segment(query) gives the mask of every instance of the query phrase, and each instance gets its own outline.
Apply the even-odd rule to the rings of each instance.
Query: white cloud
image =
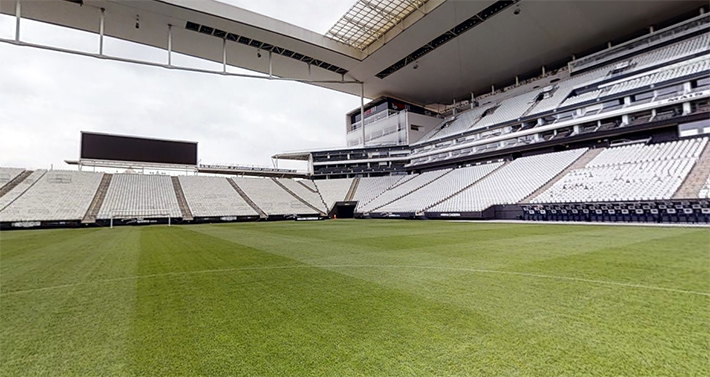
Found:
[[[62,160],[78,158],[80,130],[194,141],[199,142],[199,156],[204,163],[213,162],[270,165],[270,155],[284,151],[341,146],[345,145],[344,114],[360,104],[357,97],[305,84],[227,77],[170,70],[95,59],[4,44],[0,44],[0,165],[32,168],[65,167]],[[351,4],[343,8],[342,1],[332,1],[331,7],[319,0],[295,2],[223,0],[277,18],[324,32]],[[23,39],[89,50],[95,46],[95,36],[79,32],[23,20]],[[116,40],[106,41],[106,53],[118,53],[151,60],[159,59],[165,52]],[[7,38],[15,19],[4,15],[0,19],[1,36]],[[199,62],[187,57],[176,57],[175,62],[214,67],[213,63]]]

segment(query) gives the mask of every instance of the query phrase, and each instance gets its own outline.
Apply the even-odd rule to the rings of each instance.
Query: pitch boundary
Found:
[[[188,271],[132,276],[119,278],[95,280],[93,281],[13,291],[0,294],[1,297],[68,288],[84,285],[97,284],[171,276],[177,276],[245,271],[286,269],[317,268],[327,269],[356,268],[408,269],[424,269],[435,270],[468,272],[484,274],[497,274],[556,280],[588,283],[592,284],[609,285],[630,288],[669,292],[696,295],[710,297],[710,293],[695,291],[612,281],[581,278],[512,271],[434,266],[398,265],[289,265],[285,266],[245,267],[240,268]]]

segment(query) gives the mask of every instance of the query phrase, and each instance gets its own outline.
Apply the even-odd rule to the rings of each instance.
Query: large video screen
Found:
[[[81,145],[81,159],[89,159],[119,161],[191,165],[197,165],[197,142],[171,141],[125,136],[82,132]]]

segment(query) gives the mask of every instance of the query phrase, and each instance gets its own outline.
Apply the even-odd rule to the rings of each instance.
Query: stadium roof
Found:
[[[361,50],[366,48],[392,28],[398,25],[410,14],[416,11],[425,4],[427,0],[357,0],[347,13],[341,17],[331,29],[325,34],[328,37]]]
[[[343,26],[339,21],[327,36],[240,8],[211,0],[192,1],[188,0],[86,0],[36,1],[22,0],[22,17],[95,33],[99,33],[102,8],[105,21],[105,35],[167,50],[169,45],[173,51],[258,72],[303,80],[352,80],[364,82],[365,98],[387,96],[422,105],[449,104],[453,100],[489,92],[492,86],[510,82],[515,77],[539,73],[544,66],[585,54],[592,48],[672,18],[707,6],[707,0],[600,1],[472,0],[468,1],[416,0],[420,7],[414,11],[404,6],[405,0],[361,0],[344,17],[361,14],[361,19],[352,18],[360,25]],[[360,85],[349,84],[320,83],[315,84],[360,96]],[[0,14],[16,15],[15,0],[1,0]],[[393,9],[390,14],[376,15],[373,9]],[[334,34],[350,40],[350,45],[333,40]],[[364,1],[371,5],[371,12],[367,13]],[[390,24],[383,22],[392,16]]]

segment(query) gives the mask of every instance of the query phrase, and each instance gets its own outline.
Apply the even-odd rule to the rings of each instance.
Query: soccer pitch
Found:
[[[212,225],[132,227],[2,232],[0,240],[0,376],[289,376],[312,375],[337,376],[468,375],[497,376],[677,376],[710,375],[710,234],[709,229],[608,226],[472,223],[435,221],[341,220],[337,221],[242,223]]]

